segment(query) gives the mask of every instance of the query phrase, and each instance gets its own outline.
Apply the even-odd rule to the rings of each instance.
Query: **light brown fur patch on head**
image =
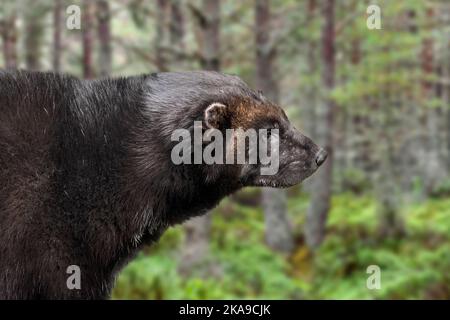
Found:
[[[231,124],[232,128],[239,128],[246,129],[253,128],[255,123],[260,119],[282,119],[285,117],[282,109],[276,105],[269,102],[262,102],[254,100],[246,99],[242,99],[234,106],[233,111],[233,115],[231,118]]]

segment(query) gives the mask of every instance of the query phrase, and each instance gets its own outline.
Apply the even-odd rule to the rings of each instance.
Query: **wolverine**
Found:
[[[0,71],[0,299],[104,299],[109,297],[117,273],[145,245],[155,242],[168,227],[204,213],[216,206],[221,199],[246,186],[254,186],[282,188],[296,185],[311,175],[326,159],[328,153],[292,126],[283,110],[235,76],[203,71],[148,74],[124,78],[110,78],[95,80],[81,80],[73,76],[51,73],[20,71]],[[204,130],[214,128],[223,132],[228,129],[279,130],[279,168],[275,175],[261,175],[261,163],[205,164],[178,164],[171,162],[171,152],[177,142],[170,139],[174,130],[185,129],[192,133],[194,121],[200,121]],[[77,266],[81,273],[81,287],[77,290],[69,290],[66,281],[69,275],[65,272],[69,266]]]

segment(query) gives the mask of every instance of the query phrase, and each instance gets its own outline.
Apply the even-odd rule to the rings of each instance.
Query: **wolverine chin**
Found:
[[[291,187],[297,184],[298,183],[291,184],[287,184],[281,181],[277,181],[269,179],[263,178],[258,178],[260,179],[256,179],[251,185],[251,186],[258,187],[278,188],[286,188]]]
[[[258,177],[249,182],[243,184],[246,186],[259,187],[280,188],[288,188],[296,185],[302,182],[305,179],[295,180],[289,179],[283,180],[264,177]]]
[[[258,176],[253,178],[242,181],[241,182],[243,186],[258,187],[282,188],[286,188],[291,187],[300,183],[305,179],[292,180],[294,179],[280,179],[276,177],[266,176]]]
[[[296,168],[296,163],[291,163],[293,164],[287,166],[276,175],[261,175],[249,176],[244,179],[240,179],[243,186],[261,187],[280,188],[288,188],[299,184],[312,175],[318,168],[318,166],[305,170],[304,168],[300,169]]]

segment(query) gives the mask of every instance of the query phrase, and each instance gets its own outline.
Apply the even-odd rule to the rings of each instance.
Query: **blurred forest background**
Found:
[[[450,299],[450,0],[252,0],[248,1],[192,0],[27,0],[0,0],[1,67],[66,72],[85,78],[132,75],[142,73],[204,69],[236,74],[284,108],[297,127],[330,151],[332,156],[318,172],[301,186],[285,190],[247,189],[225,200],[210,214],[169,230],[157,245],[147,248],[120,273],[113,295],[115,299],[225,299],[229,298],[308,299]],[[381,271],[381,289],[372,290],[366,286],[369,265],[377,265]],[[381,9],[381,29],[368,29],[368,6],[375,4]],[[81,29],[69,28],[77,16],[77,10],[78,5],[81,15]]]

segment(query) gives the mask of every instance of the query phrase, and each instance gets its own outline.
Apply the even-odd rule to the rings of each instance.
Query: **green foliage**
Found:
[[[405,208],[408,235],[404,238],[395,241],[381,240],[374,237],[375,205],[370,198],[363,198],[353,199],[348,194],[334,198],[332,211],[330,212],[329,235],[315,258],[314,265],[316,276],[313,281],[312,287],[317,289],[310,293],[314,298],[341,299],[368,299],[372,298],[383,299],[416,299],[420,298],[441,299],[448,299],[450,295],[450,281],[448,273],[450,261],[450,250],[448,246],[450,225],[450,200],[434,200],[423,204]],[[367,290],[366,285],[366,280],[368,276],[365,272],[368,265],[378,265],[382,273],[382,290]],[[347,208],[343,207],[344,202],[348,204]]]
[[[186,277],[178,272],[180,247],[183,240],[183,229],[178,227],[168,231],[157,245],[145,251],[126,267],[118,278],[113,299],[234,299],[238,298],[255,299],[408,299],[424,298],[431,299],[450,299],[450,249],[448,245],[450,238],[450,199],[436,199],[403,208],[408,234],[403,238],[396,240],[379,239],[376,235],[377,220],[376,203],[370,195],[357,196],[347,193],[333,197],[327,228],[327,238],[317,253],[304,255],[305,248],[300,241],[292,258],[272,252],[264,243],[264,223],[261,210],[235,204],[227,199],[213,216],[211,255],[208,260],[214,262],[218,272],[209,275],[194,272]],[[308,202],[307,198],[303,196],[289,199],[289,213],[297,229],[301,229]],[[381,269],[381,290],[370,290],[365,286],[368,275],[365,271],[369,265],[378,265]],[[234,214],[223,214],[225,208]]]
[[[120,276],[117,281],[115,290],[113,294],[113,298],[126,299],[171,299],[181,298],[181,279],[176,270],[176,260],[173,256],[157,254],[148,256],[141,253],[135,260],[130,263]]]
[[[329,215],[328,226],[329,228],[336,229],[342,232],[342,237],[347,237],[348,240],[357,240],[359,232],[371,232],[375,230],[377,220],[376,217],[376,203],[370,196],[360,196],[356,197],[350,194],[343,194],[332,199],[332,210]]]
[[[450,198],[442,199],[441,200],[433,199],[425,203],[426,204],[416,206],[410,209],[406,222],[407,222],[407,228],[411,234],[416,234],[424,243],[428,245],[430,241],[435,241],[436,239],[440,239],[449,241],[450,237]]]
[[[213,260],[217,264],[218,274],[204,276],[195,272],[187,278],[183,278],[177,271],[181,228],[169,230],[160,241],[158,245],[148,250],[148,255],[142,254],[125,269],[118,278],[113,298],[120,299],[128,298],[141,299],[232,299],[240,298],[261,299],[277,299],[288,298],[297,299],[301,297],[302,282],[291,278],[289,274],[289,265],[284,256],[275,254],[262,243],[264,224],[260,210],[256,210],[241,206],[235,206],[232,219],[219,214],[214,215],[213,223],[211,248],[212,256],[209,260]],[[171,277],[169,281],[165,281],[167,277]]]

